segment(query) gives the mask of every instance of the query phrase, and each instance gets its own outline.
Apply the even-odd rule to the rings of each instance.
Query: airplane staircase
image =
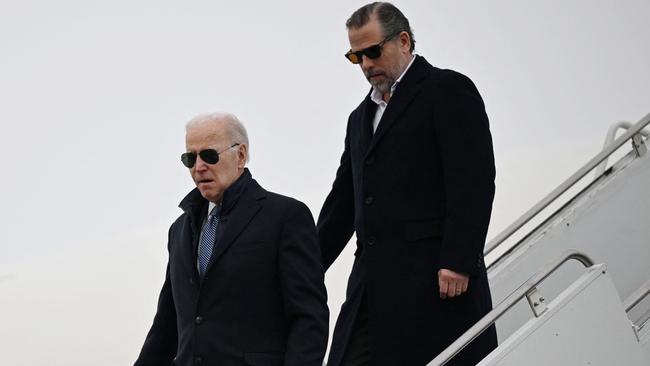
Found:
[[[486,245],[486,263],[495,308],[427,365],[432,366],[443,365],[492,324],[496,322],[500,345],[481,362],[479,366],[532,365],[650,365],[650,273],[650,158],[646,144],[650,134],[643,129],[650,123],[650,113],[635,124],[620,122],[612,126],[608,133],[604,149],[558,187]],[[608,168],[606,164],[630,140],[633,147]],[[587,182],[587,175],[595,171],[595,178]],[[618,129],[627,130],[615,140]]]

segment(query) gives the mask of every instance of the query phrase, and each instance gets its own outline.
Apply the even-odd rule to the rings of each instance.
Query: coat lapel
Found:
[[[198,219],[196,218],[190,221],[191,229],[191,234],[189,238],[191,245],[186,245],[184,248],[186,252],[186,262],[190,271],[192,276],[195,280],[199,278],[197,263],[198,244],[200,236],[201,228],[200,220],[197,224],[196,220]],[[205,215],[199,219],[202,220]]]
[[[410,103],[417,95],[420,91],[422,86],[422,82],[427,74],[426,73],[427,67],[431,67],[422,56],[415,56],[416,58],[411,66],[399,83],[381,119],[377,129],[370,143],[369,147],[366,151],[366,156],[369,155],[380,140],[398,119]]]
[[[369,93],[363,104],[362,117],[363,118],[361,126],[360,137],[360,145],[362,153],[365,154],[370,146],[373,136],[373,131],[372,122],[377,109],[377,105],[370,99],[370,95]]]
[[[180,208],[184,210],[188,218],[187,225],[184,229],[182,243],[180,250],[184,264],[192,278],[198,279],[197,258],[197,251],[202,222],[207,214],[208,203],[202,197],[198,189],[195,188],[185,197],[179,205]]]
[[[222,217],[220,225],[223,225],[223,230],[217,240],[215,248],[206,271],[207,274],[215,264],[224,254],[263,206],[263,202],[267,192],[254,180],[251,180],[248,187],[242,193],[238,201],[227,216]]]

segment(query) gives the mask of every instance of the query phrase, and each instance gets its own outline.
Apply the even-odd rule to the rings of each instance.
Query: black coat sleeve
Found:
[[[493,150],[488,118],[486,114],[484,104],[478,91],[470,79],[464,75],[448,70],[445,76],[441,107],[437,111],[435,130],[442,160],[446,210],[439,268],[445,268],[464,273],[473,274],[481,272],[483,265],[482,257],[487,230],[490,218],[495,189],[494,183],[495,173]]]
[[[176,313],[172,295],[169,268],[168,262],[166,273],[165,280],[159,296],[157,311],[152,325],[148,333],[139,356],[134,365],[135,366],[167,366],[171,364],[175,357],[177,346],[177,338]]]
[[[354,221],[355,217],[353,181],[350,152],[350,126],[351,116],[348,122],[347,134],[345,140],[345,146],[332,188],[325,201],[319,215],[317,226],[324,266],[327,270],[340,254],[351,238],[354,231]]]
[[[321,366],[326,351],[328,335],[329,313],[327,306],[327,296],[324,281],[324,275],[317,235],[313,219],[309,210],[304,204],[299,203],[291,209],[284,221],[281,235],[278,262],[285,313],[289,324],[289,328],[284,366]]]

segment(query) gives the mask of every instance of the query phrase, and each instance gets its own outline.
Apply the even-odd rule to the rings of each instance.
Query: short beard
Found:
[[[377,72],[372,69],[365,73],[365,75],[370,84],[383,95],[389,93],[391,88],[395,81],[392,77],[389,76],[387,72]],[[381,75],[384,77],[378,80],[374,80],[370,77],[374,75]]]
[[[369,80],[370,84],[383,95],[385,94],[389,94],[392,86],[394,84],[394,80],[388,78],[381,81],[373,81]]]

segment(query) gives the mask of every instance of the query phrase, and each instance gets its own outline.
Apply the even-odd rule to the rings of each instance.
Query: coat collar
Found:
[[[261,208],[267,193],[253,178],[250,171],[246,169],[240,178],[224,192],[223,208],[220,218],[221,233],[206,272],[214,265],[244,229]],[[184,246],[185,257],[194,277],[198,279],[198,273],[196,269],[196,256],[202,221],[207,214],[208,201],[202,196],[199,190],[196,188],[186,195],[179,205],[185,212],[189,220],[191,229],[191,245]]]
[[[248,168],[244,168],[244,170],[240,177],[230,186],[225,191],[223,195],[222,208],[221,213],[228,213],[246,188],[250,181],[252,181],[252,176]],[[185,196],[178,206],[187,213],[195,218],[203,217],[209,202],[204,198],[202,196],[198,188],[195,188]]]
[[[409,104],[417,95],[422,88],[423,82],[428,74],[433,68],[422,56],[416,55],[412,65],[403,76],[391,98],[386,109],[366,151],[366,155],[370,154],[374,148],[384,135],[392,126],[401,115]],[[367,110],[376,110],[376,105],[370,98],[371,91],[367,96],[364,104]]]
[[[228,249],[235,241],[263,206],[267,193],[255,180],[251,178],[248,184],[235,204],[226,214],[221,216],[220,224],[223,229],[217,243],[208,267],[206,273],[215,265]]]

